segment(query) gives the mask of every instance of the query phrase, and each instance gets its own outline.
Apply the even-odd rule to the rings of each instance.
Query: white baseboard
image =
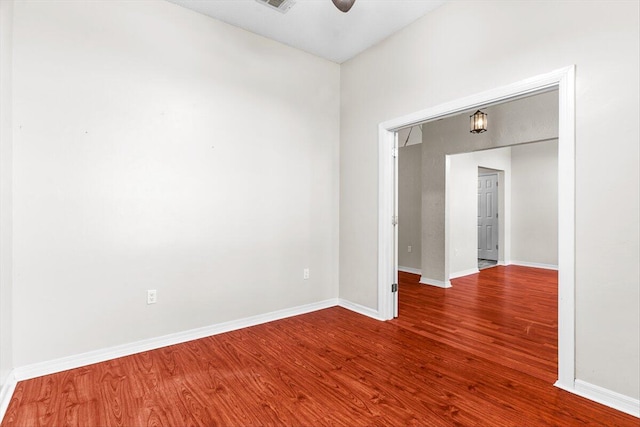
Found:
[[[457,278],[466,276],[479,273],[479,272],[478,268],[473,268],[471,269],[465,270],[457,272],[450,274],[450,279],[455,279]]]
[[[363,306],[359,304],[348,301],[349,300],[339,299],[338,304],[339,306],[362,315],[378,320],[383,320],[379,314],[379,312],[368,307]]]
[[[55,373],[138,353],[177,344],[265,323],[311,312],[331,307],[338,305],[338,299],[330,299],[323,301],[286,309],[213,325],[131,343],[93,351],[44,362],[37,363],[16,368],[13,372],[17,381],[24,380]]]
[[[213,325],[131,343],[43,362],[37,363],[16,368],[11,372],[0,390],[0,422],[2,421],[13,395],[17,382],[76,368],[138,353],[194,340],[282,319],[336,306],[340,306],[352,311],[378,320],[382,320],[377,311],[343,299],[335,298],[300,306]]]
[[[438,287],[443,288],[450,288],[451,284],[449,280],[445,281],[445,282],[433,279],[428,278],[424,276],[421,276],[420,281],[421,284],[424,284]]]
[[[411,268],[413,267],[398,266],[398,271],[414,274],[421,275],[421,269]]]
[[[524,261],[512,260],[508,264],[520,266],[537,268],[553,270],[558,270],[558,265],[547,264],[528,262]]]
[[[0,391],[0,423],[2,422],[7,409],[10,403],[17,384],[17,380],[15,376],[13,371],[11,371],[8,376],[5,380]]]
[[[18,381],[33,378],[133,354],[223,333],[332,307],[338,305],[344,308],[377,320],[382,320],[376,310],[342,299],[330,299],[323,301],[246,318],[141,341],[133,343],[85,353],[17,368],[10,372],[0,389],[0,424],[10,403]],[[640,417],[640,401],[613,391],[577,379],[573,388],[556,383],[558,387],[573,393],[636,417]],[[444,282],[422,277],[420,283],[441,287],[451,287]]]
[[[568,390],[578,395],[631,415],[640,418],[640,399],[635,399],[630,397],[581,380],[576,379],[575,381],[574,390]]]

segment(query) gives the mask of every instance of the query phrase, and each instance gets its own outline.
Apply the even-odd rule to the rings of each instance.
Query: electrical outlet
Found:
[[[157,301],[157,291],[155,290],[148,290],[147,293],[147,304],[155,304]]]
[[[408,246],[408,250],[407,248],[408,253],[411,253],[412,251],[412,246]]]
[[[306,267],[303,271],[303,279],[307,280],[308,278],[309,280],[310,274],[310,270],[307,268]]]

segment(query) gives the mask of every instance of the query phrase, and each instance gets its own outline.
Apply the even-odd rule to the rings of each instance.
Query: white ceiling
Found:
[[[339,11],[330,0],[298,0],[285,15],[254,0],[167,0],[174,3],[241,28],[338,63],[348,60],[443,4],[446,0],[357,0],[351,10],[346,14]]]

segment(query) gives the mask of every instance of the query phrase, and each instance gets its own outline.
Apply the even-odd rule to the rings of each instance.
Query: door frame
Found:
[[[545,90],[557,88],[559,97],[558,170],[558,379],[555,385],[569,391],[575,391],[575,64],[564,68],[419,111],[381,123],[378,127],[378,144],[379,158],[378,183],[378,318],[388,320],[393,318],[396,298],[391,291],[391,286],[397,278],[397,267],[394,263],[395,236],[394,218],[397,214],[395,198],[396,194],[394,171],[395,162],[394,151],[396,132],[402,128],[419,124],[423,122],[457,114],[465,111],[530,95]]]

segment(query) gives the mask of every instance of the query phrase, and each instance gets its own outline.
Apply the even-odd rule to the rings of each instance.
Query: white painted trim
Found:
[[[393,239],[394,244],[393,247],[394,255],[392,267],[393,267],[393,284],[398,285],[399,279],[397,267],[399,262],[399,235],[398,218],[399,212],[398,208],[399,204],[399,200],[395,191],[399,181],[399,158],[398,133],[394,133],[393,152],[393,169],[394,173],[393,184],[392,186],[394,190],[392,193],[394,197],[393,212],[394,217],[393,224],[394,225],[393,230],[394,234]],[[391,314],[392,318],[397,318],[399,311],[399,292],[394,292],[391,294],[392,302],[392,312]]]
[[[445,103],[381,123],[379,128],[393,134],[397,129],[417,125],[425,121],[455,115],[477,107],[483,107],[488,104],[494,104],[510,100],[555,87],[569,74],[573,73],[575,67],[574,65],[537,76],[518,82]]]
[[[14,369],[15,378],[19,381],[59,372],[134,354],[211,336],[240,329],[311,312],[331,307],[338,305],[338,299],[330,299],[323,301],[254,316],[167,335],[103,349],[33,364]]]
[[[339,306],[354,312],[377,320],[386,320],[381,317],[377,311],[372,309],[350,301],[343,299],[338,299],[338,306]]]
[[[640,400],[636,399],[630,397],[578,379],[575,379],[575,388],[572,392],[586,398],[634,416],[640,418]]]
[[[426,276],[421,276],[419,283],[432,286],[443,288],[448,288],[452,287],[450,281],[441,281],[425,277]]]
[[[379,167],[378,186],[379,184],[378,211],[378,303],[377,311],[382,320],[391,320],[394,316],[394,298],[390,285],[394,283],[395,279],[394,275],[396,270],[394,253],[395,245],[395,232],[391,218],[395,215],[395,202],[394,197],[395,189],[394,170],[395,160],[392,153],[396,141],[395,132],[381,124],[379,128]]]
[[[379,125],[379,168],[378,181],[379,185],[378,270],[378,311],[383,318],[389,319],[393,302],[388,284],[395,268],[392,264],[393,256],[393,232],[390,219],[394,208],[393,158],[389,153],[393,147],[395,131],[401,128],[416,125],[426,121],[454,115],[472,109],[524,96],[543,90],[557,87],[559,99],[558,166],[558,241],[558,379],[558,385],[565,389],[574,390],[575,370],[575,64],[567,67],[505,86],[459,99],[384,122]],[[448,255],[445,240],[445,264]]]
[[[558,265],[555,265],[539,263],[528,262],[524,261],[513,260],[509,263],[512,265],[537,268],[553,270],[558,270]]]
[[[450,274],[449,280],[450,279],[454,279],[474,274],[478,274],[480,269],[476,268],[471,268],[473,269],[469,269],[461,271],[460,271]]]
[[[0,422],[2,421],[12,397],[18,381],[26,380],[113,359],[182,343],[240,329],[303,314],[336,306],[340,306],[351,311],[379,320],[384,320],[377,311],[343,299],[336,298],[250,317],[167,335],[163,336],[66,357],[16,368],[11,372],[0,390]]]
[[[413,267],[398,266],[398,271],[414,274],[420,275],[422,274],[421,269],[411,268]]]
[[[17,380],[15,376],[13,371],[11,371],[5,381],[0,391],[0,423],[2,422],[7,409],[10,403],[17,384]]]
[[[558,166],[558,383],[573,387],[575,379],[575,294],[576,290],[575,281],[575,129],[575,65],[560,71],[558,78],[559,101]]]

